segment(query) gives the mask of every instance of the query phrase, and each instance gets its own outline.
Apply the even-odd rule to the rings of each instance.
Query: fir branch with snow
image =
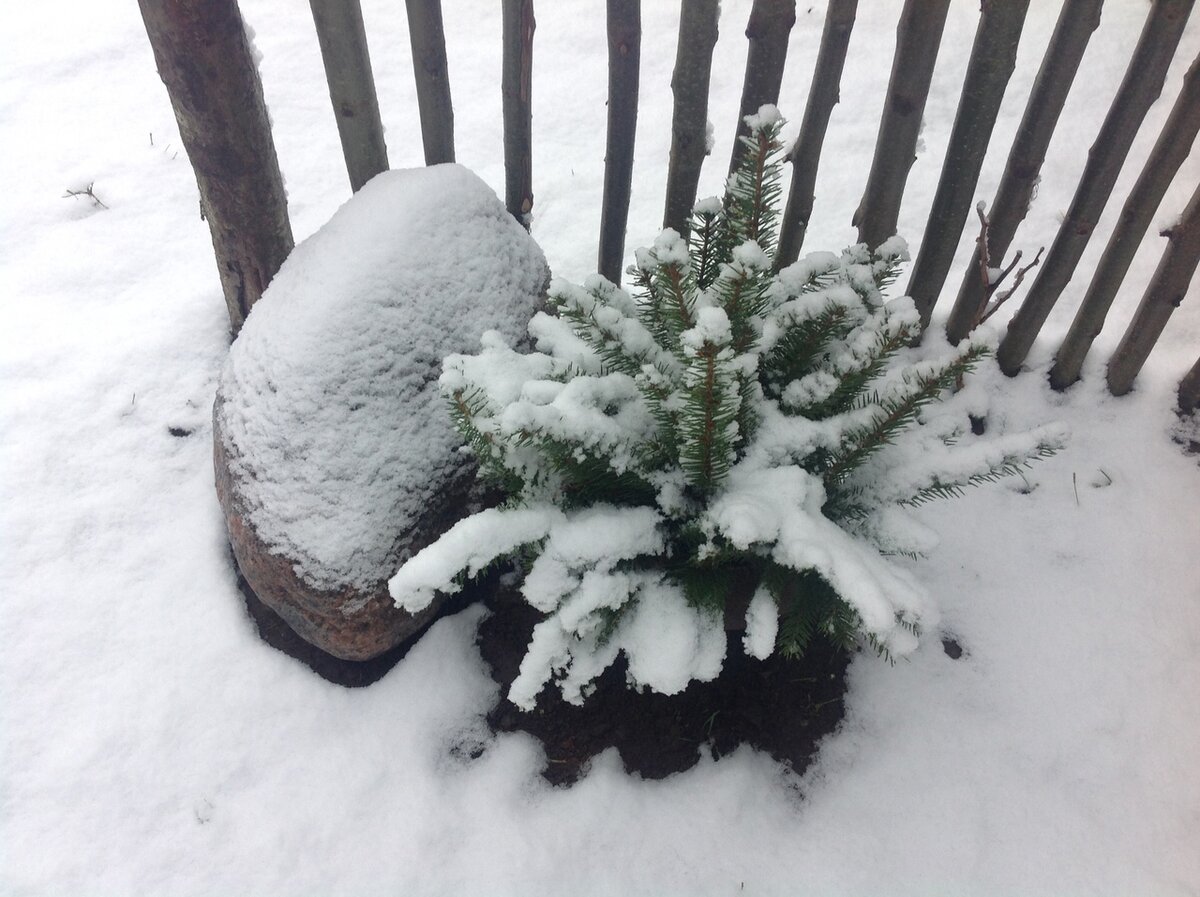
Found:
[[[538,352],[518,353],[494,332],[485,335],[481,354],[448,356],[440,382],[458,426],[480,469],[509,496],[503,506],[472,515],[405,564],[389,583],[397,604],[414,612],[502,557],[531,557],[520,588],[526,601],[547,616],[537,626],[509,699],[529,710],[548,681],[556,683],[567,701],[582,702],[595,678],[624,652],[631,684],[670,694],[719,674],[726,650],[726,606],[735,594],[749,599],[743,645],[752,656],[800,655],[815,637],[850,646],[860,638],[886,657],[908,653],[936,612],[925,590],[887,555],[920,553],[930,541],[904,509],[1006,475],[1058,448],[1064,437],[1055,430],[979,439],[959,450],[954,443],[968,431],[960,408],[938,418],[937,405],[991,348],[982,335],[952,346],[911,347],[920,322],[909,297],[886,301],[883,293],[908,257],[903,241],[894,237],[872,252],[860,244],[839,254],[816,253],[772,274],[779,190],[782,119],[772,106],[748,117],[745,159],[728,181],[726,198],[698,202],[686,240],[670,229],[635,255],[636,297],[596,275],[577,285],[555,279],[549,291],[555,314],[539,313],[529,325]]]

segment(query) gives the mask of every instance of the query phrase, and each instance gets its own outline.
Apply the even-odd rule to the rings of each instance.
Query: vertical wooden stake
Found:
[[[359,0],[310,0],[332,103],[352,190],[356,192],[371,178],[389,167],[382,126]]]
[[[454,117],[448,73],[448,66],[444,33],[441,0],[406,0],[406,7],[414,72],[426,165],[455,161],[454,136]]]
[[[196,176],[202,210],[210,229],[218,270],[234,335],[293,247],[286,200],[259,76],[236,0],[194,0],[186,4],[163,0],[138,0],[160,76],[166,86],[184,145]]]
[[[975,189],[1003,97],[1015,65],[1017,49],[1030,0],[983,0],[979,22],[941,175],[914,266],[907,292],[913,299],[920,316],[922,329],[928,326],[933,309],[945,283],[974,198]]]
[[[1102,330],[1107,314],[1160,203],[1175,175],[1190,151],[1200,127],[1200,55],[1185,74],[1183,88],[1161,133],[1124,205],[1119,219],[1096,269],[1080,307],[1050,371],[1050,384],[1057,390],[1063,390],[1079,379],[1083,363],[1095,339]]]
[[[775,264],[777,271],[797,260],[813,210],[817,174],[822,148],[831,114],[840,97],[840,81],[859,0],[830,0],[812,82],[798,137],[788,156],[792,169],[789,196],[782,220],[778,251]]]
[[[638,106],[641,31],[640,0],[607,0],[607,19],[609,78],[607,137],[602,209],[597,269],[600,274],[615,284],[620,284],[630,198]]]
[[[908,174],[916,157],[916,146],[934,68],[948,11],[949,0],[906,0],[897,29],[897,43],[889,81],[888,94],[880,124],[872,164],[863,197],[851,223],[858,228],[858,241],[873,249],[896,234],[899,212]]]
[[[1110,392],[1117,397],[1128,392],[1175,308],[1181,304],[1200,259],[1200,184],[1194,193],[1177,224],[1164,233],[1169,242],[1160,262],[1120,343],[1108,363],[1107,380]]]
[[[528,230],[530,226],[533,203],[532,176],[531,88],[533,38],[536,25],[532,0],[502,0],[503,61],[502,66],[502,85],[507,209]]]
[[[749,135],[749,129],[744,120],[745,116],[757,113],[762,104],[777,104],[787,53],[789,36],[796,19],[796,0],[754,0],[746,30],[749,46],[735,139],[729,167],[729,174],[735,171],[746,150],[741,138]]]
[[[718,35],[719,0],[683,0],[682,5],[675,65],[671,82],[673,97],[672,136],[667,183],[663,227],[674,229],[686,237],[689,217],[694,204],[703,160],[708,153],[707,140],[708,102],[713,51]]]
[[[1166,74],[1195,0],[1153,0],[1152,7],[1122,82],[1091,149],[1072,203],[1030,291],[1011,321],[996,354],[1001,368],[1008,376],[1016,376],[1047,317],[1070,280],[1108,200],[1132,142],[1151,104],[1160,95]]]

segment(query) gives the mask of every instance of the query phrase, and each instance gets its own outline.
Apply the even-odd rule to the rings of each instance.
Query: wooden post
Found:
[[[749,46],[735,139],[729,167],[730,174],[736,169],[745,151],[741,138],[749,135],[749,129],[744,120],[745,116],[756,113],[763,104],[777,104],[786,58],[789,35],[796,19],[796,0],[754,0],[746,30]]]
[[[778,251],[775,264],[777,270],[797,260],[813,210],[817,174],[823,144],[832,110],[840,98],[840,82],[852,29],[854,24],[858,0],[830,0],[811,86],[798,137],[788,155],[792,168],[791,182],[787,204],[782,219]]]
[[[502,0],[502,27],[503,35],[502,88],[505,161],[506,207],[528,231],[530,225],[533,202],[532,179],[531,87],[533,38],[536,25],[532,0]]]
[[[1177,409],[1180,415],[1188,415],[1200,410],[1200,359],[1198,359],[1180,382],[1177,395],[1178,400]]]
[[[1102,0],[1066,0],[1047,48],[1006,163],[999,187],[988,213],[988,257],[1000,265],[1007,252],[1019,224],[1026,216],[1054,130],[1085,50],[1100,21]],[[965,274],[946,326],[947,338],[957,344],[972,330],[983,311],[987,298],[987,288],[980,276],[980,254],[977,248]]]
[[[389,167],[382,126],[359,0],[310,0],[331,99],[352,191],[356,191],[371,178]]]
[[[455,161],[454,138],[454,117],[450,89],[441,4],[441,0],[405,0],[425,160],[428,165]]]
[[[708,153],[707,140],[708,100],[713,51],[718,35],[719,0],[683,0],[682,5],[676,59],[671,85],[673,95],[672,140],[669,160],[663,228],[672,228],[686,237],[688,229],[688,220],[695,202],[702,163]]]
[[[1030,0],[983,0],[980,17],[946,156],[907,292],[913,299],[920,316],[922,329],[928,326],[933,310],[951,267],[961,234],[973,203],[974,193],[1004,93],[1015,66],[1016,53]]]
[[[160,76],[166,86],[184,145],[197,179],[202,213],[210,228],[218,270],[234,335],[293,247],[286,199],[258,73],[236,0],[192,0],[186,4],[167,0],[138,0]]]
[[[607,0],[607,24],[609,68],[607,138],[601,222],[597,269],[600,274],[615,284],[620,284],[630,197],[638,105],[641,27],[640,0]]]
[[[1110,392],[1116,397],[1127,393],[1174,310],[1181,304],[1200,259],[1200,185],[1198,185],[1179,222],[1162,234],[1168,238],[1167,248],[1120,343],[1107,364],[1107,381]]]
[[[1107,245],[1070,329],[1056,356],[1050,375],[1050,384],[1057,390],[1065,389],[1078,379],[1084,361],[1095,339],[1102,330],[1107,314],[1158,207],[1178,170],[1187,156],[1200,129],[1200,55],[1187,71],[1181,92],[1163,129],[1122,209],[1121,215]]]
[[[1194,0],[1153,0],[1152,7],[1121,85],[1089,153],[1087,163],[1068,212],[1026,298],[1010,322],[996,355],[1001,368],[1009,376],[1016,376],[1044,322],[1072,276],[1106,204],[1129,149],[1148,110],[1159,94]]]
[[[858,241],[874,249],[896,233],[898,217],[907,177],[916,156],[916,146],[925,105],[948,10],[949,0],[905,0],[897,30],[897,43],[889,81],[887,101],[881,118],[874,155],[863,198],[851,222],[858,228]]]

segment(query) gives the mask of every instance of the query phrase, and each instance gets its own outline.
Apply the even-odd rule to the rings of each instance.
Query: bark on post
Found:
[[[1072,203],[1028,295],[1012,319],[996,354],[1003,373],[1015,377],[1049,314],[1071,278],[1105,206],[1130,147],[1150,105],[1158,97],[1194,0],[1154,0],[1138,43],[1117,94],[1092,147]]]
[[[1066,0],[1047,48],[1006,163],[999,187],[988,213],[989,222],[988,243],[989,258],[1001,263],[1009,248],[1018,226],[1027,214],[1051,138],[1085,50],[1100,21],[1102,0]],[[987,302],[987,286],[980,277],[980,256],[977,248],[965,274],[946,326],[947,337],[954,344],[962,340],[973,328]]]
[[[1179,222],[1162,234],[1168,238],[1167,248],[1120,343],[1107,364],[1107,381],[1110,392],[1116,397],[1127,393],[1174,310],[1183,300],[1200,258],[1200,185],[1198,185]]]
[[[310,0],[328,86],[352,190],[356,192],[372,177],[388,169],[389,165],[361,10],[359,0]]]
[[[202,212],[208,222],[233,334],[238,332],[246,316],[294,246],[285,195],[260,81],[236,0],[192,0],[187,4],[169,0],[138,0],[160,75],[167,89],[183,142],[197,179]]]
[[[672,139],[669,161],[663,226],[686,236],[688,220],[695,202],[702,163],[708,153],[707,140],[708,102],[713,51],[718,35],[719,0],[683,0],[682,5],[676,59],[671,84],[673,96]]]
[[[1189,152],[1200,129],[1200,55],[1187,71],[1181,92],[1163,129],[1123,207],[1121,214],[1070,329],[1056,356],[1050,375],[1050,383],[1055,390],[1063,390],[1079,379],[1083,363],[1095,339],[1102,330],[1109,309],[1166,191]]]
[[[614,284],[620,284],[630,197],[638,105],[641,27],[640,0],[607,0],[607,24],[609,72],[607,134],[603,196],[597,271]]]
[[[756,113],[763,104],[777,104],[787,52],[788,40],[796,19],[796,0],[754,0],[746,30],[749,46],[735,139],[729,167],[730,174],[736,169],[745,151],[741,138],[749,135],[749,129],[744,120],[745,116]]]
[[[441,4],[441,0],[405,0],[425,160],[427,166],[455,161],[453,107],[451,98]]]
[[[1178,403],[1177,408],[1180,415],[1188,415],[1200,410],[1200,359],[1198,359],[1181,381],[1177,393]]]
[[[532,171],[531,95],[533,38],[536,25],[532,0],[502,0],[502,29],[503,35],[502,86],[505,163],[505,198],[507,210],[528,230],[530,226],[533,201]]]
[[[778,250],[775,264],[777,270],[797,260],[813,210],[817,172],[824,140],[832,111],[840,98],[840,82],[852,29],[854,24],[858,0],[830,0],[812,82],[798,137],[787,158],[792,165],[792,177],[788,200],[782,219]]]
[[[922,330],[927,326],[952,264],[959,240],[971,208],[975,190],[1003,96],[1015,66],[1016,53],[1030,0],[982,0],[980,18],[943,167],[907,292],[912,297],[920,315]]]
[[[897,43],[890,76],[887,99],[881,119],[873,160],[863,198],[851,222],[858,228],[858,241],[875,248],[896,233],[899,211],[909,170],[916,158],[916,146],[925,105],[948,10],[949,0],[906,0],[897,29]]]

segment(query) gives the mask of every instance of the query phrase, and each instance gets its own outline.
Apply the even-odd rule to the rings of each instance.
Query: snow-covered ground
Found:
[[[627,777],[610,751],[575,788],[554,791],[539,779],[540,749],[525,736],[489,737],[480,717],[497,695],[471,642],[479,610],[440,622],[384,680],[354,692],[327,683],[259,641],[236,589],[213,487],[209,415],[228,325],[195,186],[134,5],[116,0],[49,0],[7,8],[0,41],[3,324],[0,328],[0,469],[3,552],[0,570],[0,892],[6,895],[735,894],[1200,894],[1200,574],[1200,467],[1171,441],[1173,388],[1200,348],[1200,285],[1194,284],[1129,398],[1105,398],[1098,377],[1165,243],[1149,235],[1079,387],[1052,395],[1037,372],[1012,380],[983,372],[992,418],[1014,428],[1061,419],[1074,431],[1069,448],[1020,479],[921,510],[943,543],[929,560],[908,565],[931,588],[966,655],[951,662],[935,638],[896,668],[865,655],[853,663],[846,721],[802,779],[749,750],[656,783]],[[540,3],[534,60],[535,230],[555,272],[576,280],[594,269],[604,146],[605,58],[602,3]],[[256,36],[297,238],[311,234],[349,194],[309,12],[302,0],[243,0]],[[889,71],[898,1],[861,3],[806,249],[838,249],[849,242]],[[1048,244],[1137,37],[1147,4],[1111,0],[1073,90],[1017,247]],[[498,3],[456,0],[445,4],[459,159],[502,191]],[[653,239],[662,210],[677,3],[644,3],[642,106],[628,249]],[[954,2],[900,226],[915,247],[930,205],[979,6]],[[393,167],[422,162],[402,3],[364,3]],[[716,193],[727,162],[740,87],[747,2],[725,2],[710,105],[718,141],[700,190]],[[989,200],[1059,5],[1038,0],[978,193]],[[822,4],[801,5],[780,107],[799,122],[822,23]],[[1200,19],[1193,21],[1116,191],[1127,192],[1200,45]],[[1030,362],[1043,373],[1120,208],[1114,202]],[[1200,174],[1200,151],[1193,151],[1155,221],[1161,227],[1177,216]],[[62,194],[91,185],[106,208]],[[965,235],[951,292],[971,247]]]

